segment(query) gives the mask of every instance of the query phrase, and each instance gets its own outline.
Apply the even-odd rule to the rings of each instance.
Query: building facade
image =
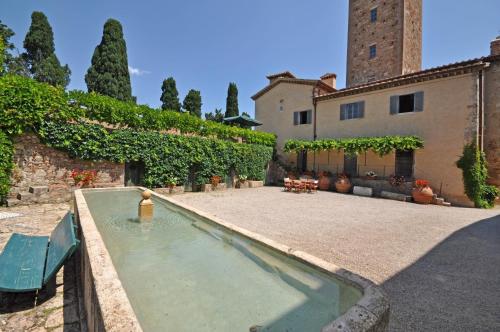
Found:
[[[464,145],[476,141],[481,149],[485,151],[489,164],[490,182],[498,186],[500,181],[500,37],[491,42],[491,55],[480,58],[420,71],[420,56],[415,56],[421,50],[421,1],[398,0],[384,1],[350,0],[349,18],[374,15],[381,21],[380,29],[374,30],[377,49],[374,59],[368,59],[360,52],[348,58],[348,87],[337,90],[333,81],[324,81],[330,74],[316,80],[297,79],[291,73],[271,75],[270,84],[254,95],[256,119],[263,123],[259,130],[276,133],[277,137],[277,151],[283,162],[302,170],[339,172],[346,172],[354,176],[361,176],[368,171],[373,171],[383,178],[392,175],[402,175],[409,179],[421,178],[429,180],[434,191],[454,204],[470,206],[470,202],[464,193],[461,170],[457,168],[456,162],[462,154]],[[355,157],[347,156],[341,152],[324,152],[311,154],[287,154],[282,151],[287,139],[301,139],[310,140],[332,138],[373,137],[390,135],[416,135],[424,139],[424,148],[413,152],[400,151],[381,157],[369,152]],[[380,49],[379,39],[386,35],[387,23],[393,22],[397,28],[396,35],[403,36],[410,25],[413,36],[399,42],[400,52],[396,48]],[[367,44],[358,40],[351,42],[353,29],[360,29],[349,22],[349,54]],[[377,7],[377,13],[373,14],[372,9]]]

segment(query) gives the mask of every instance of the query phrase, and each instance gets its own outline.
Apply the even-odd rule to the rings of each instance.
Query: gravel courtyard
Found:
[[[429,206],[326,192],[311,194],[285,193],[275,186],[256,189],[232,190],[207,194],[193,193],[175,196],[174,199],[210,213],[227,221],[301,250],[305,251],[362,275],[381,285],[389,295],[391,302],[391,331],[500,331],[500,288],[498,284],[500,276],[500,209],[486,210]]]

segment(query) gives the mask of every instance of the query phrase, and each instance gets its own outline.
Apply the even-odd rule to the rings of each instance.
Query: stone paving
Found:
[[[500,209],[485,210],[451,207],[427,206],[384,199],[370,198],[321,191],[314,194],[299,194],[283,192],[279,187],[266,187],[254,189],[230,190],[218,193],[191,193],[172,197],[176,200],[216,216],[223,220],[257,233],[284,244],[311,254],[362,275],[379,284],[388,293],[391,304],[390,331],[500,331],[500,288],[498,283],[500,274]]]
[[[73,332],[85,330],[80,320],[76,268],[75,258],[73,256],[59,272],[54,280],[37,294],[33,292],[25,293],[0,293],[0,332],[34,331],[38,332],[49,331],[58,331]],[[0,215],[4,212],[21,214],[22,216],[0,219],[0,250],[2,250],[13,232],[35,235],[49,235],[55,226],[70,208],[69,204],[44,204],[10,208],[0,208]]]

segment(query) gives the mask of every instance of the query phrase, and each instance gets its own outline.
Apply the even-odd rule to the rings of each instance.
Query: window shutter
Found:
[[[306,114],[307,114],[307,118],[306,122],[307,124],[311,124],[312,122],[312,110],[308,110]]]
[[[390,114],[398,114],[399,112],[399,96],[391,96],[390,99]]]
[[[424,93],[421,90],[420,92],[416,92],[414,95],[414,111],[417,112],[422,112],[423,110]]]
[[[298,125],[299,123],[300,117],[300,113],[298,112],[294,112],[293,115],[294,115],[293,117],[293,121],[294,125]]]
[[[365,101],[361,101],[360,103],[359,101],[358,110],[358,118],[364,118],[365,105]]]
[[[346,119],[346,104],[342,104],[341,106],[340,104],[340,119],[341,121]]]

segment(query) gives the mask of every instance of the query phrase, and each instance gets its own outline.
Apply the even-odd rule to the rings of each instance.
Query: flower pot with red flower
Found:
[[[74,181],[76,187],[79,188],[94,188],[95,186],[94,182],[95,183],[97,176],[97,172],[94,170],[84,170],[82,171],[74,169],[71,174],[71,176]]]
[[[321,172],[319,177],[318,188],[321,190],[328,190],[330,189],[331,181],[331,173],[326,171],[322,171],[324,172]]]
[[[413,199],[416,203],[423,204],[430,204],[432,201],[434,193],[433,192],[429,185],[429,182],[426,180],[422,180],[420,179],[415,181],[415,186],[413,190],[412,191],[412,195]]]
[[[344,174],[340,174],[335,182],[335,187],[337,192],[342,193],[346,193],[350,192],[352,185],[347,174],[343,173]]]

